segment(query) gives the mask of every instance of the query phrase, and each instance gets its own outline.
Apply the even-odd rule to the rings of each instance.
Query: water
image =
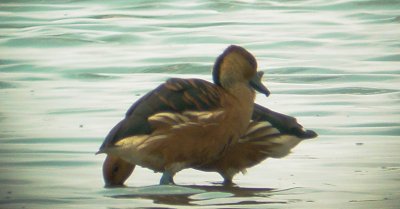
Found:
[[[2,0],[0,7],[0,208],[210,208],[397,208],[400,203],[399,187],[400,161],[400,85],[400,0],[362,0],[232,1],[124,1],[112,1],[108,3],[90,0],[82,1],[10,1]],[[272,93],[268,99],[258,95],[257,102],[276,111],[297,117],[301,124],[318,132],[320,136],[299,145],[290,156],[284,159],[268,160],[235,178],[238,187],[225,188],[217,183],[222,180],[217,174],[186,170],[176,176],[177,187],[170,186],[164,187],[156,186],[161,175],[138,167],[127,183],[127,188],[103,189],[101,166],[104,156],[94,154],[112,126],[119,121],[132,103],[169,77],[195,77],[211,80],[210,70],[215,59],[229,44],[237,44],[245,47],[257,57],[260,69],[266,72],[264,79]]]

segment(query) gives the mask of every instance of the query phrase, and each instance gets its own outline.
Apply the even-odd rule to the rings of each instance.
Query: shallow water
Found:
[[[400,75],[400,1],[358,0],[238,1],[142,1],[113,1],[106,3],[91,0],[83,1],[21,1],[1,1],[0,9],[0,208],[188,208],[397,208],[400,203],[399,187],[400,165]],[[186,170],[176,175],[177,186],[156,186],[161,175],[138,167],[124,188],[103,189],[101,166],[104,156],[94,154],[112,126],[119,121],[132,103],[169,77],[196,77],[211,80],[210,70],[215,59],[229,44],[243,45],[257,57],[260,69],[266,72],[264,79],[272,93],[268,99],[258,95],[257,102],[276,111],[294,116],[306,127],[319,132],[319,138],[302,142],[288,158],[267,160],[235,178],[236,187],[228,188],[219,184],[221,179],[217,174]]]

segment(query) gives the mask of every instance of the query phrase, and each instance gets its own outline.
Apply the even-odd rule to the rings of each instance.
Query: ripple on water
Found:
[[[375,57],[367,59],[366,61],[391,61],[396,62],[400,61],[400,54],[390,54],[392,55],[387,55],[383,56]]]
[[[276,68],[272,68],[267,70],[268,73],[275,74],[285,74],[283,75],[292,74],[314,74],[312,75],[334,74],[332,75],[343,73],[343,71],[341,70],[328,68],[316,67],[299,66],[297,67],[292,67]]]
[[[103,139],[99,138],[2,138],[0,143],[9,144],[78,144],[76,145],[83,144],[97,142],[99,142]]]
[[[268,80],[275,81],[273,82],[292,83],[309,84],[313,83],[320,84],[335,84],[344,83],[353,85],[357,85],[357,83],[362,83],[375,82],[380,83],[386,81],[390,83],[394,81],[398,77],[393,75],[393,72],[386,74],[291,74],[287,75],[279,74],[268,75]]]
[[[358,87],[333,87],[331,88],[327,87],[329,88],[306,89],[276,90],[275,92],[283,94],[292,94],[313,95],[328,95],[332,94],[341,95],[373,95],[386,94],[399,92],[399,90],[391,89],[378,88]]]
[[[139,69],[140,72],[151,73],[164,73],[185,74],[209,74],[210,72],[211,66],[200,65],[185,63],[181,64],[176,64],[166,65],[154,66],[144,67]],[[169,59],[164,59],[167,60]]]
[[[51,47],[55,48],[64,47],[79,46],[83,44],[84,43],[90,43],[95,42],[91,40],[86,38],[73,35],[60,34],[58,35],[43,37],[37,37],[19,38],[9,39],[3,44],[4,46],[17,47],[28,47],[26,46],[42,48],[43,47],[49,48]]]
[[[54,72],[55,70],[55,68],[54,67],[44,66],[40,66],[32,64],[28,64],[23,62],[19,62],[18,64],[12,64],[0,65],[0,68],[2,72]]]
[[[4,89],[17,88],[18,86],[18,85],[12,82],[0,81],[0,89]]]
[[[119,78],[116,76],[114,76],[110,74],[96,73],[65,73],[64,72],[63,77],[71,79],[87,80],[91,81],[90,80],[96,81],[101,80],[106,80]]]
[[[398,17],[396,13],[382,13],[364,12],[358,12],[347,15],[347,17],[352,18],[363,21],[363,22],[368,23],[376,23],[374,24],[381,23],[389,23],[398,21]]]

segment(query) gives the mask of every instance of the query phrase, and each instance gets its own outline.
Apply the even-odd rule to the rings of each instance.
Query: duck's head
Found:
[[[131,174],[133,171],[135,167],[135,165],[129,163],[121,159],[122,158],[115,157],[111,155],[107,155],[107,156],[103,164],[103,176],[106,188],[107,187],[123,186],[123,185],[126,180]]]
[[[262,84],[261,79],[263,75],[262,71],[257,72],[257,62],[255,58],[252,54],[242,47],[234,45],[231,45],[218,57],[214,65],[213,72],[213,77],[214,83],[225,88],[234,82],[248,82],[251,87],[255,90],[268,96],[270,93],[268,89]]]

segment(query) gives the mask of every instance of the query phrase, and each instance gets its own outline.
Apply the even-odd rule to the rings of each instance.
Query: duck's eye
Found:
[[[114,174],[118,172],[119,168],[118,166],[114,166],[112,170],[112,171]]]

